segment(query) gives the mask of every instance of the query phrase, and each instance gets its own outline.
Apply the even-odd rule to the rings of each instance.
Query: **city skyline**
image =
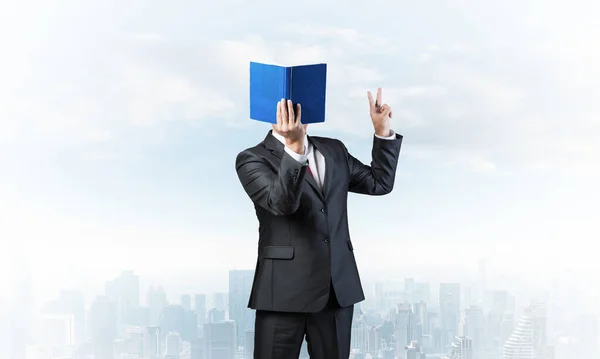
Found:
[[[488,282],[489,276],[485,263],[481,262],[474,280],[436,283],[408,277],[401,280],[381,280],[366,286],[367,300],[356,305],[352,333],[352,359],[365,358],[402,358],[461,359],[472,358],[535,359],[568,358],[570,354],[591,355],[598,352],[598,314],[583,311],[566,295],[567,290],[554,285],[547,287],[543,297],[495,287]],[[229,291],[225,293],[211,293],[186,290],[169,295],[161,286],[145,286],[137,273],[126,270],[106,281],[103,290],[89,297],[75,289],[62,290],[39,310],[27,308],[28,291],[26,282],[22,282],[20,299],[12,304],[12,318],[22,318],[20,329],[16,331],[13,320],[10,335],[0,337],[11,341],[11,346],[0,345],[0,353],[12,348],[13,353],[38,353],[36,358],[45,358],[53,352],[68,357],[85,358],[90,354],[97,355],[95,359],[111,358],[118,353],[135,358],[153,359],[160,358],[171,359],[250,359],[252,355],[251,345],[253,328],[243,319],[254,312],[243,305],[250,292],[249,282],[254,270],[230,270],[229,275]],[[245,326],[245,330],[235,335],[238,324]],[[26,338],[19,333],[31,333]]]

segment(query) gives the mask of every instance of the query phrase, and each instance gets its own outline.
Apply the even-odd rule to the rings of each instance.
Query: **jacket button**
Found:
[[[326,237],[322,240],[326,243],[329,243],[330,241],[330,237]]]
[[[321,210],[321,213],[327,213],[327,209],[323,208],[321,208],[320,212]]]

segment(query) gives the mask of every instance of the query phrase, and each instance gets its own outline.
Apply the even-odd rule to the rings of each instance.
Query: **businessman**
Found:
[[[367,92],[374,132],[371,166],[364,164],[350,154],[342,142],[331,138],[306,136],[307,125],[301,123],[301,105],[282,100],[277,105],[277,123],[261,143],[238,154],[236,161],[237,174],[244,189],[254,204],[259,226],[258,259],[248,307],[256,310],[254,354],[255,359],[297,359],[305,336],[311,359],[349,359],[351,331],[354,304],[365,299],[355,259],[347,218],[347,198],[349,192],[370,195],[385,195],[393,190],[402,137],[390,129],[392,110],[387,104],[382,104],[382,92],[379,88],[375,99]],[[388,223],[373,223],[372,227],[388,226]]]

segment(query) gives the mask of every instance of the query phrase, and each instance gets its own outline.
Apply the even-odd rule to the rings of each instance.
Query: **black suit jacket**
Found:
[[[299,163],[284,151],[284,145],[272,135],[271,131],[261,143],[238,154],[236,161],[236,170],[242,186],[253,202],[259,224],[258,258],[249,303],[251,309],[287,312],[318,312],[326,306],[332,284],[339,304],[343,307],[362,301],[364,297],[349,232],[347,213],[347,202],[348,192],[372,195],[384,195],[390,193],[393,188],[402,139],[400,134],[393,140],[385,140],[374,137],[371,166],[365,165],[348,153],[342,141],[321,137],[307,137],[325,158],[325,178],[322,192],[307,170],[308,165]]]

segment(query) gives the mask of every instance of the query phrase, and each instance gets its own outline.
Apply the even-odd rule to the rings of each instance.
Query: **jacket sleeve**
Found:
[[[349,190],[350,192],[369,195],[384,195],[392,192],[394,185],[397,166],[403,137],[396,133],[396,138],[391,140],[374,137],[372,151],[372,161],[370,166],[364,164],[350,154],[344,146],[346,152],[350,175]]]
[[[244,189],[252,201],[272,214],[278,216],[286,216],[294,213],[299,209],[303,180],[307,172],[308,162],[302,163],[297,161],[284,151],[277,173],[270,167],[264,159],[248,150],[246,150],[238,154],[236,161],[236,169],[238,177]]]

